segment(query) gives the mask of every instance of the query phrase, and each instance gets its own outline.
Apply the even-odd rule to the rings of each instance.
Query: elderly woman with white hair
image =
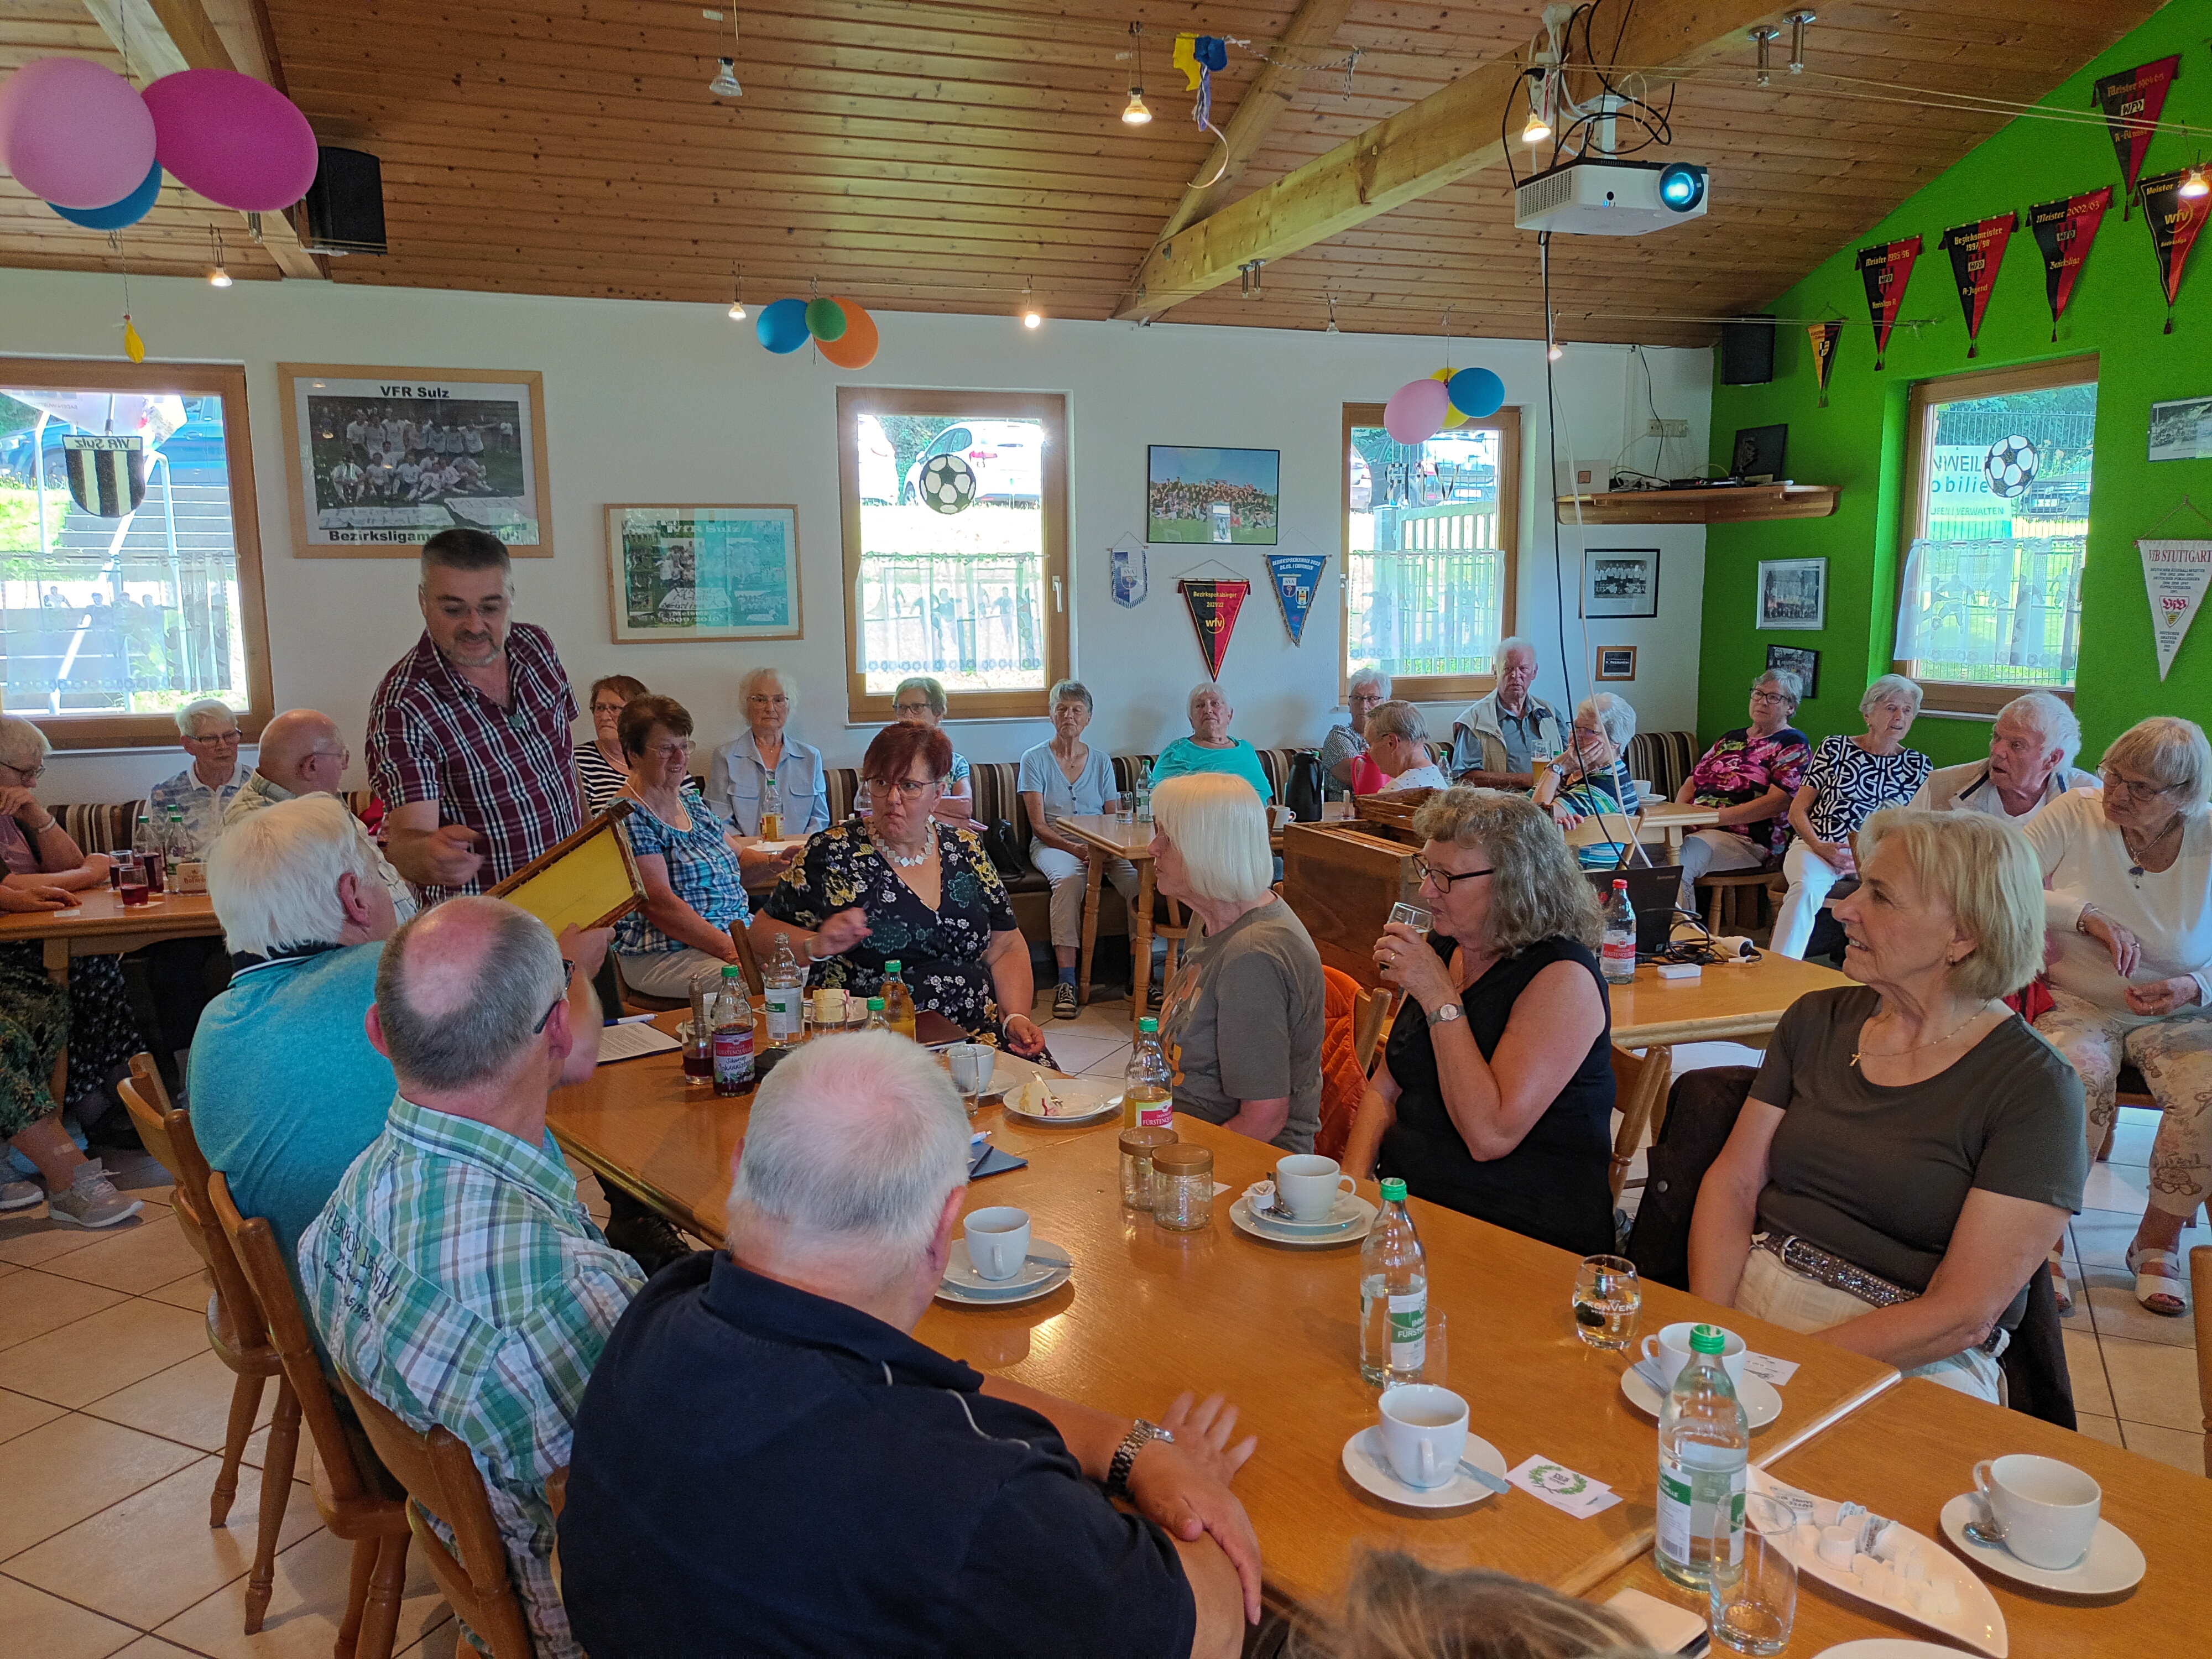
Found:
[[[2087,1140],[2094,1151],[2114,1119],[2116,1073],[2122,1064],[2134,1062],[2164,1111],[2149,1161],[2149,1201],[2126,1255],[2138,1301],[2153,1313],[2178,1316],[2187,1310],[2187,1279],[2178,1249],[2182,1228],[2212,1189],[2212,751],[2202,727],[2184,718],[2151,717],[2124,732],[2103,753],[2101,790],[2069,791],[2038,813],[2024,831],[2041,866],[2045,920],[2058,951],[2047,969],[2053,1006],[2035,1023],[2079,1072],[2088,1097]]]
[[[1370,750],[1365,730],[1367,720],[1375,708],[1391,700],[1391,678],[1378,668],[1369,667],[1354,671],[1346,691],[1346,722],[1331,726],[1319,754],[1325,787],[1353,788],[1356,762]]]
[[[1188,954],[1163,996],[1159,1028],[1178,1073],[1175,1109],[1291,1152],[1310,1152],[1319,1125],[1326,986],[1319,954],[1302,921],[1271,889],[1273,866],[1265,808],[1245,781],[1216,773],[1172,777],[1152,791],[1155,834],[1151,843],[1158,892],[1188,905],[1205,926],[1205,938]]]
[[[1583,700],[1575,710],[1568,749],[1538,768],[1532,800],[1547,810],[1562,830],[1571,830],[1583,818],[1633,815],[1642,808],[1641,799],[1627,771],[1624,750],[1636,731],[1636,710],[1622,697],[1602,691]],[[1610,840],[1591,840],[1575,846],[1577,860],[1586,868],[1611,869],[1621,862],[1622,846]]]
[[[1244,779],[1263,803],[1273,800],[1273,790],[1252,744],[1228,735],[1235,711],[1217,685],[1207,681],[1194,687],[1186,702],[1192,735],[1170,743],[1157,757],[1151,770],[1154,782],[1177,776],[1206,773],[1224,774]]]
[[[2082,738],[2080,722],[2069,706],[2047,691],[2031,691],[2014,699],[1999,711],[1993,724],[1987,759],[1932,770],[1909,804],[1941,811],[1973,811],[2000,817],[2021,827],[2045,805],[2071,790],[2098,787],[2097,777],[2074,766]]]
[[[1702,1181],[1689,1238],[1691,1288],[1695,1294],[1991,1401],[2000,1400],[1999,1358],[2024,1313],[2030,1279],[2080,1204],[2087,1167],[2081,1081],[2058,1053],[2001,1000],[2032,979],[2041,962],[2045,902],[2035,854],[2019,830],[1988,816],[1894,808],[1874,815],[1862,829],[1861,886],[1834,906],[1848,941],[1844,969],[1858,985],[1806,994],[1784,1012],[1727,1144]]]
[[[1092,693],[1079,681],[1063,679],[1051,688],[1049,698],[1054,737],[1024,751],[1018,763],[1018,790],[1031,832],[1030,860],[1049,884],[1049,926],[1057,971],[1053,1007],[1056,1018],[1072,1019],[1079,1016],[1078,973],[1086,872],[1091,859],[1105,855],[1057,827],[1063,817],[1107,814],[1114,811],[1117,795],[1112,762],[1103,750],[1081,740],[1095,711]],[[1137,872],[1127,859],[1107,859],[1101,872],[1127,901],[1135,901],[1140,886]]]
[[[143,809],[154,822],[167,822],[173,808],[179,810],[192,855],[202,854],[221,833],[223,818],[233,799],[251,777],[251,770],[240,759],[242,735],[235,713],[220,698],[199,698],[185,704],[174,714],[184,748],[193,764],[153,787]]]
[[[749,729],[713,752],[705,797],[714,813],[741,836],[760,836],[763,813],[776,813],[783,836],[807,836],[829,826],[830,817],[826,793],[827,770],[820,750],[787,733],[787,725],[799,699],[795,682],[777,668],[765,665],[750,671],[739,681],[740,699]]]
[[[1783,870],[1788,886],[1772,931],[1772,949],[1786,957],[1802,958],[1820,909],[1836,884],[1856,872],[1850,839],[1873,812],[1911,801],[1929,775],[1933,763],[1926,755],[1902,744],[1920,709],[1923,691],[1914,681],[1892,672],[1871,682],[1859,704],[1867,728],[1863,735],[1829,735],[1817,745],[1792,798],[1788,817],[1796,837],[1784,857]]]
[[[1419,709],[1411,702],[1394,700],[1379,705],[1368,716],[1369,757],[1384,776],[1385,787],[1380,793],[1400,793],[1419,788],[1441,789],[1449,787],[1449,780],[1435,763],[1428,745],[1426,723]]]

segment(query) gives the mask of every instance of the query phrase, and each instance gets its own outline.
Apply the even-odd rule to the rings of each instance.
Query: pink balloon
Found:
[[[290,100],[273,88],[241,72],[214,69],[191,69],[161,77],[146,88],[143,99],[152,112],[158,158],[166,169],[191,190],[211,201],[240,211],[275,212],[289,208],[305,196],[318,171],[317,140],[306,118]]]
[[[141,94],[123,76],[87,59],[56,56],[27,62],[0,85],[0,164],[25,188],[57,207],[90,210],[118,203],[138,187],[154,163],[155,138],[155,120]]]
[[[1402,444],[1417,444],[1425,441],[1440,429],[1449,407],[1446,383],[1425,377],[1401,386],[1386,404],[1384,424],[1393,439]]]

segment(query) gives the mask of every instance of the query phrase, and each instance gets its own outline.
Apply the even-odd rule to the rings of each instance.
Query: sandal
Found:
[[[2049,1257],[2049,1270],[2057,1310],[2062,1317],[2072,1315],[2075,1310],[2075,1301],[2066,1273],[2063,1255],[2055,1249]]]
[[[2148,1310],[2162,1316],[2177,1317],[2187,1313],[2186,1281],[2182,1271],[2179,1252],[2131,1245],[2126,1253],[2126,1266],[2136,1273],[2135,1294],[2139,1303]]]

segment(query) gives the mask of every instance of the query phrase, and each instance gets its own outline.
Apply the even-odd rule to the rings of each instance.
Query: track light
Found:
[[[1043,319],[1042,313],[1035,306],[1033,296],[1033,287],[1030,279],[1025,277],[1024,292],[1024,307],[1021,321],[1026,329],[1035,330],[1040,327]]]
[[[224,252],[219,230],[211,225],[210,228],[214,262],[207,277],[210,286],[223,290],[233,285],[233,280],[226,269]]]
[[[2203,167],[2198,167],[2190,169],[2177,191],[2179,198],[2192,200],[2201,199],[2212,193],[2212,182],[2209,182]]]
[[[720,58],[718,73],[708,83],[708,90],[717,96],[733,99],[742,96],[742,88],[734,74],[734,59],[727,58]]]

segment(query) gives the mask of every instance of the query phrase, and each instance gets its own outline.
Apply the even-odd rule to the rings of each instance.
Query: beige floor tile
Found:
[[[242,1577],[161,1626],[154,1633],[215,1659],[328,1659],[345,1606],[352,1546],[320,1529],[277,1556],[274,1593],[262,1633],[250,1638],[243,1635],[245,1581]],[[395,1654],[415,1645],[452,1616],[417,1551],[410,1551],[409,1576],[394,1646]]]
[[[2193,1346],[2193,1323],[2188,1316],[2169,1316],[2155,1314],[2142,1307],[2134,1295],[2134,1276],[2124,1269],[2091,1266],[2086,1269],[2088,1281],[2088,1306],[2099,1338],[2121,1337],[2145,1342],[2187,1346]],[[6,1356],[0,1353],[0,1368],[4,1368]],[[0,1374],[0,1384],[5,1382],[4,1374]]]
[[[223,1449],[236,1377],[215,1352],[206,1351],[82,1407],[88,1414],[216,1453]],[[277,1378],[265,1380],[255,1422],[259,1426],[270,1421],[279,1389]]]
[[[203,1454],[184,1446],[71,1413],[8,1442],[8,1492],[0,1509],[0,1562],[199,1460]]]
[[[2166,1427],[2122,1420],[2120,1428],[2127,1449],[2200,1477],[2207,1473],[2203,1434],[2197,1431],[2185,1431]]]
[[[0,1389],[0,1442],[6,1442],[63,1414],[63,1407],[9,1391]]]
[[[45,1207],[0,1217],[0,1260],[27,1267],[38,1266],[115,1233],[146,1225],[146,1212],[107,1230],[90,1230],[52,1222]]]
[[[0,1262],[0,1279],[3,1279],[11,1275],[24,1270],[14,1263]]]
[[[460,1641],[458,1624],[450,1621],[436,1627],[421,1642],[398,1656],[398,1659],[472,1659],[476,1650]]]
[[[143,1636],[117,1655],[114,1659],[198,1659],[188,1650],[180,1648],[152,1636]]]
[[[2124,1445],[2117,1419],[2077,1413],[2078,1431],[2117,1447]]]
[[[139,1634],[128,1627],[0,1575],[0,1632],[6,1635],[8,1652],[20,1659],[106,1659],[133,1643]]]
[[[1127,1033],[1117,1036],[1086,1033],[1066,1033],[1047,1030],[1047,1042],[1055,1057],[1066,1071],[1079,1073],[1130,1046]]]
[[[143,1293],[154,1300],[204,1315],[211,1292],[205,1270],[202,1270],[188,1273],[167,1284]]]
[[[209,1503],[219,1460],[205,1457],[9,1560],[8,1575],[141,1629],[154,1628],[249,1572],[257,1543],[261,1480],[259,1470],[240,1468],[238,1491],[224,1527],[209,1526]],[[279,1547],[288,1547],[319,1527],[311,1490],[297,1480],[291,1486]]]
[[[2147,1203],[2147,1172],[2142,1167],[2100,1164],[2093,1165],[2083,1189],[2084,1208],[2114,1211],[2140,1216]]]
[[[165,1304],[134,1297],[32,1340],[0,1352],[0,1386],[70,1407],[88,1404],[193,1356],[206,1342],[204,1318]]]
[[[1123,1042],[1082,1069],[1082,1075],[1120,1078],[1125,1072],[1132,1054],[1133,1044]]]
[[[2080,1259],[2089,1265],[2120,1268],[2124,1266],[2126,1250],[2134,1240],[2141,1217],[2086,1210],[2069,1229],[2075,1239]],[[2195,1246],[2212,1245],[2212,1229],[2199,1225],[2184,1228],[2179,1247],[2185,1273],[2189,1250]]]
[[[46,1272],[136,1295],[151,1291],[194,1270],[201,1262],[169,1212],[149,1210],[141,1215],[152,1218],[151,1223],[111,1236],[97,1236],[95,1243],[58,1258],[45,1267]]]
[[[2140,1341],[2106,1335],[2100,1342],[2117,1415],[2126,1421],[2180,1430],[2200,1430],[2204,1414],[2199,1399],[2195,1347]]]
[[[125,1300],[122,1293],[40,1271],[25,1271],[0,1282],[0,1352],[88,1317]]]
[[[2112,1164],[2140,1167],[2147,1165],[2156,1135],[2155,1120],[2150,1122],[2136,1123],[2123,1121],[2115,1130],[2113,1144],[2106,1161]]]
[[[2083,1322],[2081,1328],[2069,1328],[2063,1334],[2076,1412],[2113,1417],[2117,1415],[2097,1338]]]

